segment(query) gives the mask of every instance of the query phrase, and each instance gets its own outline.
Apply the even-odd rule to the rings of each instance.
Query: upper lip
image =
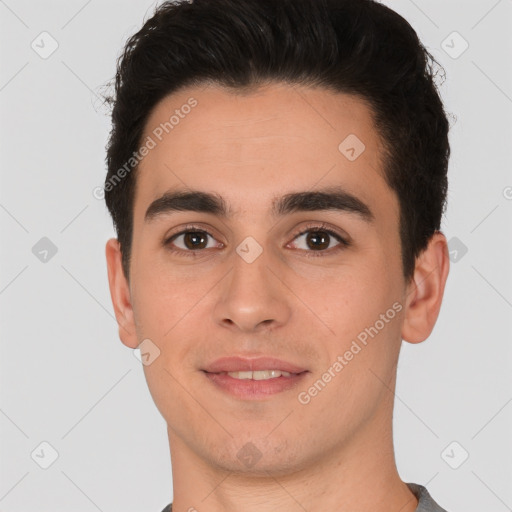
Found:
[[[209,373],[231,372],[246,371],[271,370],[278,370],[297,374],[306,371],[306,369],[285,361],[271,357],[263,357],[249,358],[234,356],[220,358],[207,365],[203,370]]]

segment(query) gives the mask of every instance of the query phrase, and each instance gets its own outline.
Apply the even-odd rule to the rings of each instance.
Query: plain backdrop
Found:
[[[108,289],[104,244],[114,233],[104,202],[95,198],[92,191],[103,183],[105,172],[105,145],[111,124],[98,96],[103,85],[114,76],[116,59],[126,41],[152,13],[156,4],[148,0],[56,0],[52,1],[4,0],[0,2],[1,31],[0,108],[1,193],[0,202],[1,256],[0,285],[1,356],[0,405],[0,511],[157,512],[172,499],[171,467],[165,425],[149,394],[140,362],[119,340]],[[446,71],[447,78],[440,90],[452,122],[449,204],[442,228],[450,242],[452,264],[440,317],[430,339],[414,346],[404,342],[399,364],[394,419],[394,440],[399,471],[404,481],[425,484],[436,500],[450,512],[500,512],[512,509],[512,344],[512,131],[511,0],[401,0],[384,2],[405,17]]]

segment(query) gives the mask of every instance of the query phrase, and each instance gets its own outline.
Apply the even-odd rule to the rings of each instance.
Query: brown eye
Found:
[[[335,248],[339,246],[348,246],[349,244],[339,235],[331,230],[317,227],[305,230],[295,237],[293,244],[294,244],[295,248],[310,252],[325,252],[329,249]],[[299,239],[299,243],[295,242]],[[339,243],[332,243],[337,241]]]
[[[211,245],[208,245],[208,237],[213,238],[210,234],[202,230],[186,230],[174,235],[165,242],[165,245],[171,246],[172,250],[188,252],[188,251],[203,250],[215,246],[215,244]]]
[[[306,239],[306,243],[310,248],[317,249],[327,249],[329,246],[331,235],[323,231],[313,231],[308,233]]]
[[[200,249],[205,248],[207,243],[207,235],[205,236],[204,232],[187,232],[183,234],[183,240],[185,247],[191,250]]]

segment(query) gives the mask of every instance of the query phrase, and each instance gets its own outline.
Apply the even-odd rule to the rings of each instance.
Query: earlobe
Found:
[[[106,244],[106,256],[109,285],[111,298],[116,318],[119,328],[119,336],[124,345],[134,349],[137,348],[138,344],[136,333],[133,310],[131,300],[130,288],[122,267],[122,257],[119,243],[117,239],[111,237]]]
[[[414,274],[407,291],[406,308],[402,330],[402,339],[411,343],[418,343],[423,341],[431,334],[439,314],[449,269],[449,256],[446,238],[442,232],[438,231],[431,238],[427,247],[417,258]]]

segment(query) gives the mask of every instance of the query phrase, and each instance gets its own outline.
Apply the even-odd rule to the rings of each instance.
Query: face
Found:
[[[154,402],[169,425],[170,438],[201,459],[229,471],[282,472],[307,465],[343,447],[363,431],[369,432],[384,408],[391,414],[390,390],[383,384],[392,381],[398,356],[407,290],[402,273],[399,231],[399,202],[383,178],[382,145],[367,105],[355,97],[323,90],[275,84],[243,96],[218,87],[184,89],[160,101],[148,119],[143,139],[149,148],[137,171],[129,292],[133,318],[133,334],[122,336],[125,343],[133,348],[148,338],[152,363],[143,367]],[[271,356],[305,371],[288,381],[237,381],[230,376],[216,377],[205,372],[217,359],[229,356],[251,359]],[[210,201],[190,198],[178,201],[170,196],[178,192],[214,194]],[[239,457],[244,451],[260,453],[256,466],[244,465]]]

